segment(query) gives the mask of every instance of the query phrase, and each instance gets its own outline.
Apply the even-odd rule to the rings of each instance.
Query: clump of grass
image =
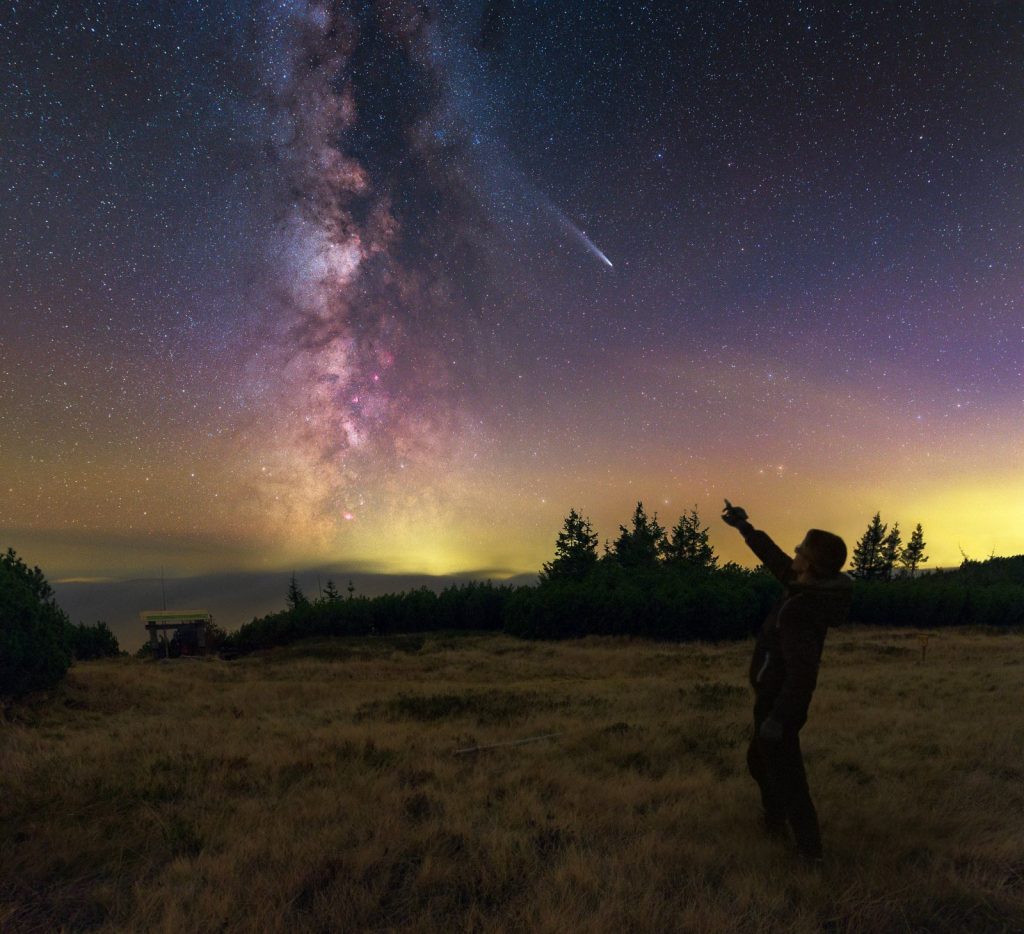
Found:
[[[862,654],[878,656],[899,656],[903,657],[919,655],[921,650],[903,645],[896,645],[865,640],[861,642],[842,642],[835,649],[840,652],[854,652]],[[907,634],[899,634],[905,636]]]
[[[749,689],[738,685],[721,681],[700,681],[694,685],[693,690],[695,707],[702,710],[722,710],[727,706],[731,706],[745,700],[749,695]]]
[[[368,702],[358,707],[353,718],[358,721],[369,719],[408,720],[426,722],[471,717],[480,725],[492,724],[524,719],[540,711],[545,711],[567,706],[568,701],[534,692],[515,692],[499,690],[419,695],[403,694],[381,701]]]

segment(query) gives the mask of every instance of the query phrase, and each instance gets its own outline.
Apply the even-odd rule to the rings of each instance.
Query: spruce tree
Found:
[[[597,550],[598,536],[593,530],[590,520],[571,509],[556,540],[554,561],[544,563],[540,576],[542,581],[569,580],[579,580],[585,577],[596,564],[598,559]]]
[[[290,581],[286,598],[286,605],[289,610],[294,610],[309,605],[309,601],[299,587],[295,573],[293,572]]]
[[[643,508],[642,502],[638,502],[633,515],[631,529],[620,525],[620,535],[613,545],[613,553],[617,562],[626,568],[656,567],[665,547],[665,529],[658,524],[656,514],[649,518]]]
[[[341,599],[341,593],[337,589],[332,579],[329,579],[323,591],[322,598],[324,602],[330,603],[338,601]]]
[[[900,566],[913,578],[919,565],[925,563],[929,560],[924,554],[925,543],[923,539],[922,525],[918,522],[907,545],[902,550],[899,557]]]
[[[889,581],[893,580],[894,569],[901,553],[902,540],[898,522],[894,522],[892,529],[884,539],[880,551],[880,566],[882,579]]]
[[[678,523],[671,531],[671,535],[665,544],[663,550],[666,563],[676,566],[712,570],[716,568],[718,560],[713,548],[709,543],[707,526],[702,529],[696,506],[689,513],[681,516]]]
[[[888,527],[880,521],[880,515],[877,511],[867,529],[853,550],[851,574],[854,578],[865,581],[872,581],[882,579],[884,571],[882,551]]]

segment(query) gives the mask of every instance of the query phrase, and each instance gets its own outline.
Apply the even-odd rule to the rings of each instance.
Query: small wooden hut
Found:
[[[153,610],[140,612],[140,618],[149,634],[149,642],[156,654],[161,655],[159,633],[173,630],[173,634],[168,641],[167,654],[175,656],[204,655],[206,651],[206,628],[212,621],[212,615],[204,610]]]

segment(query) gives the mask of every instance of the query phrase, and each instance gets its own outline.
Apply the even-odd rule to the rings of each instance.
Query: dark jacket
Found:
[[[816,684],[821,655],[828,627],[846,621],[852,596],[852,580],[843,573],[809,583],[797,583],[792,568],[792,558],[780,549],[767,534],[745,523],[740,529],[747,544],[763,563],[785,586],[785,592],[764,621],[758,635],[750,667],[750,681],[757,695],[756,706],[785,726],[798,730],[806,723],[808,709]]]

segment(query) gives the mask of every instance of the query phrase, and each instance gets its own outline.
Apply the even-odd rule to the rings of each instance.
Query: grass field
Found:
[[[146,663],[128,658],[76,665],[57,695],[17,710],[0,728],[0,926],[3,931],[593,931],[1024,931],[1024,636],[947,630],[932,639],[923,664],[916,636],[905,632],[852,628],[831,632],[803,744],[827,850],[824,874],[803,869],[785,846],[760,837],[756,788],[744,766],[751,702],[744,675],[751,644],[685,645],[600,639],[555,644],[523,642],[499,635],[432,635],[307,643],[231,662],[213,660]],[[454,750],[552,733],[558,737],[458,756]]]

